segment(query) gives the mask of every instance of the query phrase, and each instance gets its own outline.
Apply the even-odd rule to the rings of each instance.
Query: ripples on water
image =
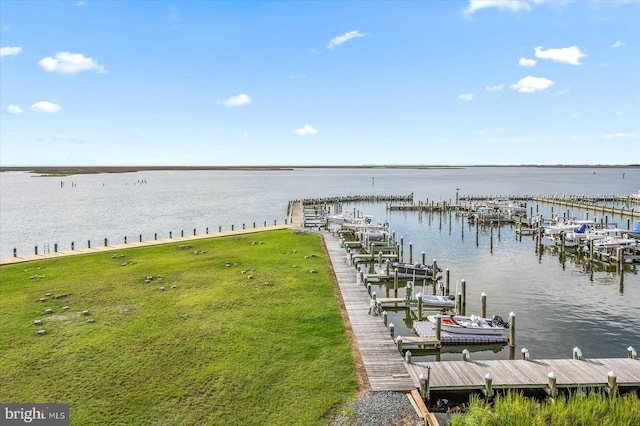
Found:
[[[303,169],[287,171],[165,171],[44,178],[13,172],[0,174],[0,257],[11,257],[14,246],[22,254],[32,254],[34,245],[59,244],[59,250],[68,250],[72,240],[77,248],[85,248],[89,239],[93,246],[103,245],[105,237],[112,244],[138,240],[140,233],[145,240],[168,237],[169,232],[192,234],[195,227],[200,234],[208,226],[212,232],[234,226],[284,222],[288,200],[301,198],[361,194],[414,194],[415,201],[455,201],[455,194],[483,195],[540,194],[630,194],[639,190],[640,169],[463,168],[418,170],[372,169]],[[481,292],[488,294],[488,315],[496,313],[506,318],[511,311],[516,312],[517,356],[522,347],[528,347],[533,358],[569,358],[575,345],[580,347],[584,357],[624,357],[630,344],[640,351],[640,279],[636,268],[628,268],[624,275],[597,267],[592,270],[586,262],[567,255],[564,260],[550,247],[538,252],[533,237],[516,238],[515,229],[507,225],[495,230],[491,242],[489,230],[467,225],[465,218],[448,215],[387,211],[383,203],[361,203],[344,205],[374,216],[375,220],[389,223],[391,231],[404,238],[406,257],[409,243],[413,244],[414,259],[418,260],[423,250],[428,263],[435,258],[441,267],[451,269],[452,292],[462,278],[467,282],[467,313],[479,313]],[[490,348],[473,354],[474,359],[507,358],[509,351]],[[409,336],[411,323],[402,313],[394,313],[390,318],[401,330],[397,332]],[[551,216],[551,206],[536,206],[545,217]],[[442,354],[442,359],[461,359],[459,354]],[[571,216],[584,217],[584,211],[570,211]],[[609,219],[626,226],[626,219]],[[556,206],[555,214],[563,211]]]

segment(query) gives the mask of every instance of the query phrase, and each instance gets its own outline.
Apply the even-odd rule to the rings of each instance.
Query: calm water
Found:
[[[630,194],[640,190],[640,169],[461,168],[457,169],[299,169],[287,171],[166,171],[72,176],[63,178],[39,177],[26,173],[10,172],[0,174],[0,257],[11,257],[15,247],[19,254],[32,254],[36,244],[41,252],[46,244],[68,251],[73,240],[76,248],[103,245],[105,237],[112,244],[138,240],[140,233],[145,240],[178,234],[203,233],[207,226],[211,232],[237,227],[285,222],[288,201],[301,198],[362,194],[413,194],[416,201],[455,200],[456,190],[462,195],[557,194]],[[374,215],[376,220],[389,223],[392,231],[404,238],[406,256],[409,242],[413,245],[414,259],[424,251],[428,261],[435,258],[441,267],[450,268],[452,287],[463,278],[467,283],[467,313],[479,313],[481,292],[488,293],[488,313],[506,316],[512,311],[517,314],[517,351],[526,346],[534,358],[570,358],[573,346],[580,347],[585,357],[625,357],[629,344],[640,350],[640,279],[636,268],[628,268],[622,275],[614,270],[592,269],[583,261],[570,255],[563,259],[549,247],[538,253],[533,238],[516,239],[514,229],[505,226],[490,239],[488,230],[477,231],[458,216],[386,211],[383,203],[362,203],[343,207]],[[392,319],[400,333],[408,336],[410,323],[402,313],[394,313]],[[473,358],[506,358],[505,350],[473,353]],[[546,205],[533,206],[547,218],[552,208]],[[626,218],[607,218],[626,228]],[[571,216],[584,217],[585,211],[570,211]],[[555,215],[564,211],[555,206]]]

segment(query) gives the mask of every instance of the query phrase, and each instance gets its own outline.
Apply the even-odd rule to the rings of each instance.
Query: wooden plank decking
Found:
[[[492,377],[492,385],[494,389],[542,389],[548,387],[548,375],[551,371],[557,376],[557,388],[598,387],[607,386],[607,375],[611,370],[616,374],[618,387],[640,387],[640,360],[628,358],[613,358],[611,359],[586,359],[578,360],[570,359],[524,360],[501,360],[414,362],[407,367],[414,381],[418,380],[420,374],[427,372],[427,367],[431,367],[430,378],[430,390],[435,391],[441,390],[454,391],[478,391],[484,388],[484,377],[488,372]]]
[[[322,233],[335,274],[338,281],[342,296],[368,378],[372,391],[400,391],[407,392],[417,388],[410,376],[403,358],[380,317],[369,315],[370,299],[365,287],[357,284],[356,271],[354,267],[346,264],[346,251],[339,247],[339,239],[331,234]]]

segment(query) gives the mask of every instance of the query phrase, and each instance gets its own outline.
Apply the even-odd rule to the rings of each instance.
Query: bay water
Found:
[[[414,201],[455,201],[456,195],[508,196],[513,195],[629,195],[640,190],[640,168],[459,167],[455,168],[295,168],[288,170],[224,170],[146,171],[127,173],[76,175],[62,177],[44,177],[22,172],[0,172],[0,257],[33,254],[36,245],[41,253],[46,249],[70,250],[73,241],[76,249],[103,245],[106,238],[109,244],[122,244],[125,236],[129,242],[174,236],[223,230],[285,222],[289,200],[351,195],[414,195]],[[574,347],[579,347],[586,358],[626,356],[627,346],[640,350],[640,279],[636,266],[628,266],[622,271],[589,263],[574,255],[561,256],[549,246],[538,251],[533,237],[516,237],[515,228],[506,225],[494,230],[492,239],[487,227],[477,230],[462,216],[387,210],[384,203],[346,203],[342,208],[373,215],[374,221],[388,223],[391,231],[404,240],[406,256],[411,242],[415,261],[424,253],[428,263],[435,258],[439,266],[450,270],[453,291],[463,278],[467,284],[467,313],[479,313],[481,292],[487,293],[489,315],[495,313],[507,318],[510,312],[516,313],[517,349],[528,348],[532,358],[570,358]],[[566,214],[584,219],[586,211],[530,202],[529,207],[545,217]],[[412,335],[410,318],[403,311],[389,313],[399,335]],[[471,354],[476,359],[505,359],[506,348],[496,347]],[[606,217],[623,228],[634,225],[622,217]],[[441,358],[460,359],[460,354],[448,354]],[[417,282],[419,291],[430,293],[431,287],[422,289]],[[639,209],[639,205],[630,204],[623,207]],[[590,219],[599,213],[588,212]]]

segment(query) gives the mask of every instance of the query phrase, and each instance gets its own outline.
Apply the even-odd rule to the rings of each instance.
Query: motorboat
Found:
[[[519,203],[514,202],[508,199],[495,199],[487,202],[487,206],[499,211],[505,213],[509,215],[521,215],[526,214],[527,210],[526,205]]]
[[[399,278],[410,278],[414,277],[419,278],[433,278],[433,265],[424,265],[418,262],[414,263],[391,262],[390,267],[391,270],[395,269],[398,273]],[[436,266],[436,273],[442,272],[442,269]]]
[[[566,234],[571,232],[584,233],[590,229],[594,229],[596,225],[596,222],[592,220],[577,220],[573,219],[563,223],[557,223],[552,225],[544,226],[543,229],[543,234],[546,236],[553,236],[558,235],[562,233]]]
[[[441,330],[451,333],[457,334],[478,335],[482,335],[501,336],[505,335],[509,328],[509,323],[504,321],[499,315],[494,315],[491,319],[487,318],[482,318],[475,315],[467,316],[452,315],[441,317]],[[431,323],[436,323],[436,316],[428,316],[427,318]]]
[[[451,309],[455,308],[456,301],[455,300],[455,296],[451,295],[447,296],[433,295],[422,295],[422,302],[423,306],[434,308],[451,308]]]
[[[471,214],[468,219],[470,222],[479,221],[493,221],[506,220],[509,218],[494,207],[485,206],[476,208],[475,213]]]
[[[626,233],[622,236],[618,236],[608,235],[601,239],[594,241],[593,246],[595,250],[608,249],[626,248],[635,247],[638,245],[638,240],[629,236]]]

